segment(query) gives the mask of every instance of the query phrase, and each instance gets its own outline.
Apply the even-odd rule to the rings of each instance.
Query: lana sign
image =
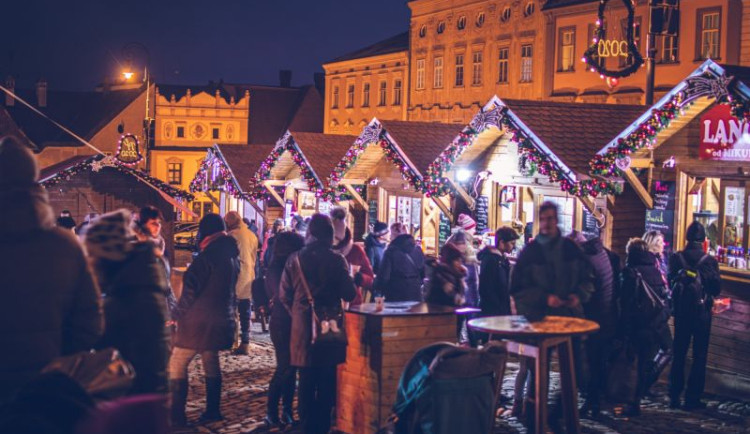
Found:
[[[737,161],[750,161],[750,124],[746,121],[741,121],[732,116],[730,106],[726,104],[717,104],[701,117],[701,140],[699,148],[699,159],[704,160]]]

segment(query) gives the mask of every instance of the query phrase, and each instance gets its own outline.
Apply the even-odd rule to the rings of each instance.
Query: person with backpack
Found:
[[[707,357],[711,327],[711,312],[714,298],[720,294],[720,274],[717,260],[703,252],[703,243],[706,237],[706,231],[702,224],[696,221],[688,227],[686,234],[687,242],[685,249],[672,255],[669,262],[669,281],[671,282],[674,314],[674,357],[670,374],[670,407],[675,408],[680,407],[680,399],[684,386],[684,371],[687,352],[692,340],[692,365],[685,394],[684,408],[688,410],[706,408],[701,399],[704,388]]]
[[[623,413],[632,417],[640,414],[640,402],[661,371],[654,368],[656,356],[660,348],[671,348],[671,336],[668,324],[669,315],[665,291],[666,287],[657,264],[655,256],[650,250],[647,242],[639,238],[634,238],[629,241],[626,247],[626,266],[622,272],[621,299],[621,326],[624,337],[634,345],[637,356],[637,367],[638,379],[634,395]]]

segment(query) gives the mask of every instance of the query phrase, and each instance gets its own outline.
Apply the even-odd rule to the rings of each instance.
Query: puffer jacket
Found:
[[[386,249],[380,269],[376,277],[374,285],[375,291],[380,293],[384,296],[386,301],[422,301],[422,284],[424,277],[425,260],[422,252],[411,235],[403,234],[395,238]]]
[[[480,260],[479,289],[481,316],[510,315],[511,311],[510,293],[509,289],[511,268],[510,263],[506,257],[497,249],[493,247],[487,247],[478,253],[478,259]]]
[[[104,293],[105,331],[99,344],[99,348],[116,347],[127,361],[132,362],[137,374],[130,394],[152,393],[165,393],[167,389],[167,367],[169,347],[169,334],[165,323],[168,317],[166,301],[164,295],[168,287],[163,262],[155,255],[151,243],[136,243],[125,261],[108,263],[109,275],[102,287]]]
[[[252,283],[255,278],[255,268],[259,242],[256,236],[247,226],[244,222],[240,222],[238,228],[229,231],[229,235],[236,240],[239,251],[240,272],[237,279],[236,288],[236,295],[238,299],[251,299],[251,293]]]
[[[636,336],[640,333],[650,330],[657,332],[668,326],[669,312],[667,308],[662,309],[659,314],[645,322],[641,321],[637,304],[638,296],[638,289],[636,283],[636,272],[640,273],[645,283],[649,285],[666,304],[666,285],[657,263],[657,258],[653,253],[645,251],[631,251],[626,260],[626,266],[623,270],[621,288],[622,298],[621,302],[622,316],[621,321],[623,330],[627,335]]]
[[[231,348],[237,325],[235,320],[236,300],[235,286],[239,272],[238,248],[235,240],[226,234],[213,241],[197,256],[183,276],[183,290],[175,314],[177,322],[176,346],[201,351],[217,351]]]
[[[588,302],[584,304],[584,309],[586,318],[596,322],[600,325],[599,335],[610,336],[614,334],[617,324],[617,311],[614,298],[615,274],[610,256],[598,237],[583,243],[582,248],[593,273],[593,282],[594,290]]]
[[[55,357],[91,349],[98,340],[103,330],[103,319],[100,293],[90,271],[80,243],[70,231],[55,227],[53,212],[49,205],[46,191],[40,185],[26,189],[0,192],[0,287],[4,296],[0,308],[0,402],[7,398],[18,388],[22,386]]]

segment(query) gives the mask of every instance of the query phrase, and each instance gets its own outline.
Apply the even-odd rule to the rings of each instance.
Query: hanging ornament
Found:
[[[617,159],[616,160],[616,166],[619,170],[624,171],[628,170],[631,166],[632,161],[630,156],[625,155]]]
[[[635,28],[637,24],[635,18],[635,8],[633,0],[600,0],[594,36],[590,46],[584,54],[582,60],[590,71],[597,73],[601,76],[617,78],[626,77],[637,71],[643,65],[644,61],[635,40]],[[615,31],[621,20],[612,19],[612,26],[608,26],[608,21],[605,16],[609,1],[624,3],[627,14],[627,20],[624,35],[619,39],[615,38]],[[606,64],[610,58],[620,67],[622,58],[626,60],[619,69],[609,69]],[[608,34],[613,37],[608,38]]]

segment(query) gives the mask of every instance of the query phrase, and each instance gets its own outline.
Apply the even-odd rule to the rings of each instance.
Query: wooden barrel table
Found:
[[[405,366],[416,352],[423,347],[438,342],[456,343],[457,337],[457,321],[454,308],[413,302],[386,302],[383,311],[376,311],[374,303],[367,303],[349,309],[345,314],[345,324],[348,342],[346,362],[338,367],[336,430],[351,434],[374,433],[384,426],[395,402],[400,376]]]

